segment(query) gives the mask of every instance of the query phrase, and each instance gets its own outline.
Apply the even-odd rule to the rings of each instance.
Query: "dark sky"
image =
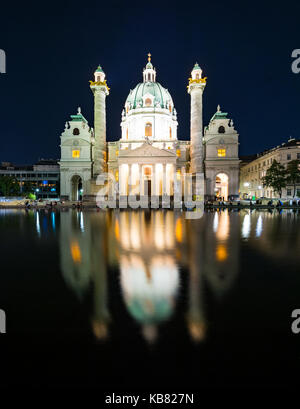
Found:
[[[142,70],[146,63],[146,54],[152,52],[152,61],[157,70],[157,80],[171,92],[178,115],[178,139],[189,139],[190,100],[186,91],[187,81],[194,63],[198,62],[208,79],[204,95],[204,124],[208,123],[218,104],[233,118],[235,126],[240,135],[240,154],[250,154],[281,143],[291,137],[300,138],[299,114],[300,76],[291,72],[291,52],[300,46],[300,31],[299,26],[300,2],[252,1],[161,2],[154,1],[124,2],[106,1],[72,1],[59,2],[5,2],[1,3],[0,48],[5,50],[7,58],[7,74],[0,74],[0,161],[6,160],[21,164],[31,163],[40,158],[59,158],[59,138],[66,122],[80,105],[84,115],[93,127],[93,98],[88,81],[93,78],[93,73],[99,62],[106,73],[111,92],[107,99],[107,140],[119,140],[121,111],[130,89],[142,80]]]

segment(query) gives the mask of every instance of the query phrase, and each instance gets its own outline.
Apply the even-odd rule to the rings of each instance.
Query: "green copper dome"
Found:
[[[96,70],[96,72],[103,72],[102,67],[99,65]]]
[[[146,66],[146,69],[153,69],[153,66],[151,62],[148,62]]]
[[[196,62],[195,66],[194,64],[193,70],[196,70],[201,69],[197,62]]]
[[[215,119],[227,119],[227,117],[228,113],[224,112],[221,111],[220,105],[218,105],[216,113],[214,114],[210,121],[213,121]]]
[[[151,94],[154,98],[154,106],[157,106],[157,103],[159,103],[161,108],[166,108],[167,101],[171,103],[173,107],[173,101],[171,96],[167,89],[166,89],[156,82],[145,82],[143,83],[139,83],[134,89],[130,91],[125,104],[130,103],[131,105],[131,109],[137,108],[138,104],[143,104],[143,97],[147,94]]]

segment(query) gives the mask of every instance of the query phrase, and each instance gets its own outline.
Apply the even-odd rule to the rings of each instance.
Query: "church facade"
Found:
[[[110,94],[105,74],[100,65],[94,73],[94,81],[90,81],[90,87],[94,96],[94,129],[89,126],[80,109],[76,115],[71,115],[71,120],[66,123],[65,129],[61,136],[61,157],[60,162],[61,184],[61,198],[67,200],[95,200],[100,187],[96,177],[108,174],[107,196],[117,195],[120,200],[132,195],[142,198],[155,198],[172,197],[176,193],[182,196],[187,189],[191,189],[190,193],[195,193],[193,184],[188,188],[187,177],[202,176],[203,192],[206,197],[220,196],[226,200],[232,195],[238,195],[239,179],[238,134],[234,128],[233,123],[219,107],[203,131],[202,102],[203,93],[207,79],[202,77],[202,71],[198,64],[193,67],[187,88],[191,98],[190,140],[179,140],[177,136],[177,113],[170,92],[156,81],[156,71],[151,62],[151,54],[143,71],[143,79],[128,95],[121,116],[121,136],[118,141],[106,142],[106,97]]]

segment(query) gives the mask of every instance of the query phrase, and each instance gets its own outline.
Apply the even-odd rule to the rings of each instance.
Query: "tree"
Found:
[[[20,187],[18,181],[13,177],[5,175],[1,175],[3,176],[0,176],[0,192],[1,192],[3,196],[9,196],[18,194],[20,191]]]
[[[292,160],[287,165],[287,167],[286,171],[287,175],[286,180],[287,178],[287,183],[293,185],[294,191],[293,197],[295,197],[296,193],[296,185],[300,183],[300,160]]]
[[[24,194],[27,195],[34,192],[34,187],[33,183],[29,181],[25,181],[23,186],[23,190],[22,188]]]
[[[287,186],[286,185],[286,171],[283,165],[282,165],[278,162],[275,159],[272,163],[272,164],[268,170],[267,169],[266,174],[267,175],[262,178],[263,184],[265,186],[272,187],[279,195],[281,199],[282,193],[282,189]]]

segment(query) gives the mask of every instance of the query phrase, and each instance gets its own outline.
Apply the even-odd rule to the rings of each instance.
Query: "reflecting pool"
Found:
[[[94,387],[105,390],[164,388],[169,387],[196,390],[207,387],[212,388],[248,386],[290,386],[298,381],[296,374],[299,363],[298,347],[300,336],[291,332],[292,311],[300,307],[300,214],[292,211],[217,211],[205,213],[201,219],[186,219],[184,211],[83,211],[71,210],[56,212],[46,211],[0,210],[1,269],[0,308],[6,311],[7,323],[7,335],[0,334],[0,357],[4,384]]]

